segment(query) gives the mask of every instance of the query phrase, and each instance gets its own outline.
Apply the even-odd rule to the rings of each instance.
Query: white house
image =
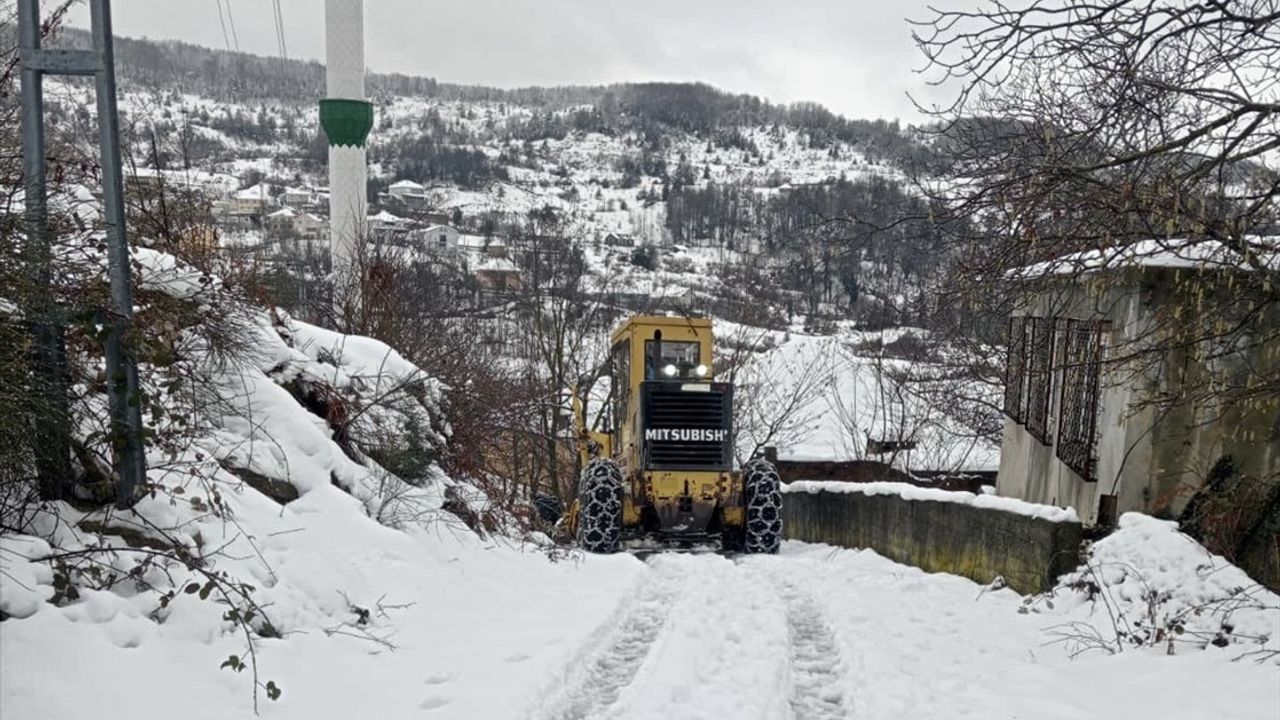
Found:
[[[455,251],[460,249],[460,243],[461,233],[456,229],[447,225],[433,225],[420,232],[423,249],[440,252]]]
[[[278,235],[288,234],[303,240],[320,240],[327,234],[327,224],[325,220],[309,212],[299,211],[286,207],[266,215],[264,222],[266,229]]]
[[[400,180],[390,185],[387,192],[392,196],[403,200],[405,197],[421,195],[425,193],[425,187],[419,183],[409,180]]]
[[[310,212],[300,212],[294,219],[293,229],[296,236],[305,240],[321,240],[326,238],[328,234],[328,223],[322,218]]]
[[[285,206],[298,207],[303,207],[314,203],[314,194],[311,189],[304,187],[287,187],[279,198],[280,202]]]
[[[264,182],[236,192],[231,197],[230,215],[259,216],[264,215],[266,210],[271,204],[271,198],[269,192],[269,185]]]
[[[380,201],[397,209],[404,209],[416,212],[426,211],[431,206],[431,198],[424,186],[416,182],[408,180],[401,180],[390,185],[387,192],[379,195]]]
[[[267,215],[264,221],[267,229],[273,233],[280,234],[293,231],[295,219],[297,218],[297,213],[288,206]]]
[[[381,212],[368,218],[367,226],[370,234],[374,239],[387,244],[403,244],[407,241],[409,233],[412,228],[412,223],[408,220],[383,209]]]

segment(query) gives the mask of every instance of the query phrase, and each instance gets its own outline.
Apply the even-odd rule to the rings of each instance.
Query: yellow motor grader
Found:
[[[718,543],[723,550],[756,553],[777,553],[782,530],[780,483],[775,467],[763,459],[752,460],[739,470],[734,469],[733,385],[715,381],[713,374],[713,341],[711,320],[680,317],[635,316],[625,322],[612,335],[608,365],[612,388],[602,431],[589,430],[580,393],[574,390],[574,415],[582,467],[577,496],[566,518],[567,528],[583,549],[595,553],[615,553],[626,541],[648,541],[671,547],[691,547]]]

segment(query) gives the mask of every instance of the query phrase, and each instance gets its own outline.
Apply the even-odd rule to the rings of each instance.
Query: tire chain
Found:
[[[612,460],[599,458],[591,461],[582,472],[579,487],[579,543],[584,550],[594,553],[613,553],[619,549],[621,538],[622,497],[623,493],[621,470]]]
[[[746,465],[743,472],[746,500],[746,530],[745,549],[747,553],[776,554],[780,547],[782,532],[782,501],[779,476],[775,467],[765,460],[753,460]]]

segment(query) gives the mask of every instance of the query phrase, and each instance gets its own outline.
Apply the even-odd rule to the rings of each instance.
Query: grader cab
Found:
[[[718,543],[723,550],[762,553],[776,553],[781,539],[781,495],[776,470],[764,460],[752,460],[740,470],[734,469],[733,385],[714,380],[712,323],[704,318],[637,316],[627,321],[612,334],[609,368],[612,385],[605,426],[599,431],[589,429],[580,398],[575,391],[575,421],[583,469],[575,502],[568,516],[569,529],[585,550],[598,553],[617,552],[627,540],[647,540],[678,547]]]

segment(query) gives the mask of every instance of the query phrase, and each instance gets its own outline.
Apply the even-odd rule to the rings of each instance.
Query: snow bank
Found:
[[[1117,531],[1090,547],[1087,561],[1077,571],[1062,577],[1047,607],[1078,622],[1059,635],[1074,645],[1084,644],[1117,652],[1128,646],[1164,647],[1170,654],[1183,647],[1242,647],[1263,652],[1280,651],[1280,597],[1262,587],[1239,568],[1179,531],[1177,523],[1129,512],[1121,517]],[[1081,633],[1085,625],[1097,631],[1097,637],[1090,631]]]
[[[1079,517],[1074,509],[1032,503],[1013,498],[921,487],[904,483],[885,482],[853,483],[830,481],[798,481],[783,486],[783,493],[855,493],[867,495],[896,495],[905,500],[944,502],[968,505],[978,508],[996,510],[1056,522],[1079,522]]]
[[[179,329],[169,364],[140,366],[145,397],[166,410],[146,417],[156,434],[148,447],[147,493],[131,510],[46,503],[20,532],[0,536],[0,718],[77,717],[90,702],[111,718],[168,718],[180,696],[186,718],[252,718],[255,680],[263,713],[278,717],[407,717],[448,705],[456,717],[507,717],[536,692],[547,664],[557,664],[601,622],[642,565],[629,556],[554,563],[543,550],[500,538],[480,537],[444,507],[446,497],[460,498],[473,508],[487,501],[482,491],[448,477],[430,460],[446,443],[443,387],[390,347],[375,340],[332,332],[250,305],[221,283],[156,250],[136,250],[141,318],[158,292],[192,310],[190,325]],[[77,403],[81,440],[102,423],[104,401]],[[79,666],[108,670],[77,675],[73,691],[52,671],[71,656]],[[236,343],[234,353],[210,353],[210,318]],[[494,669],[505,668],[503,693],[491,692]],[[268,704],[266,682],[285,692],[279,703]],[[256,667],[243,673],[225,664],[231,656]],[[94,273],[97,259],[89,252],[85,272]]]

